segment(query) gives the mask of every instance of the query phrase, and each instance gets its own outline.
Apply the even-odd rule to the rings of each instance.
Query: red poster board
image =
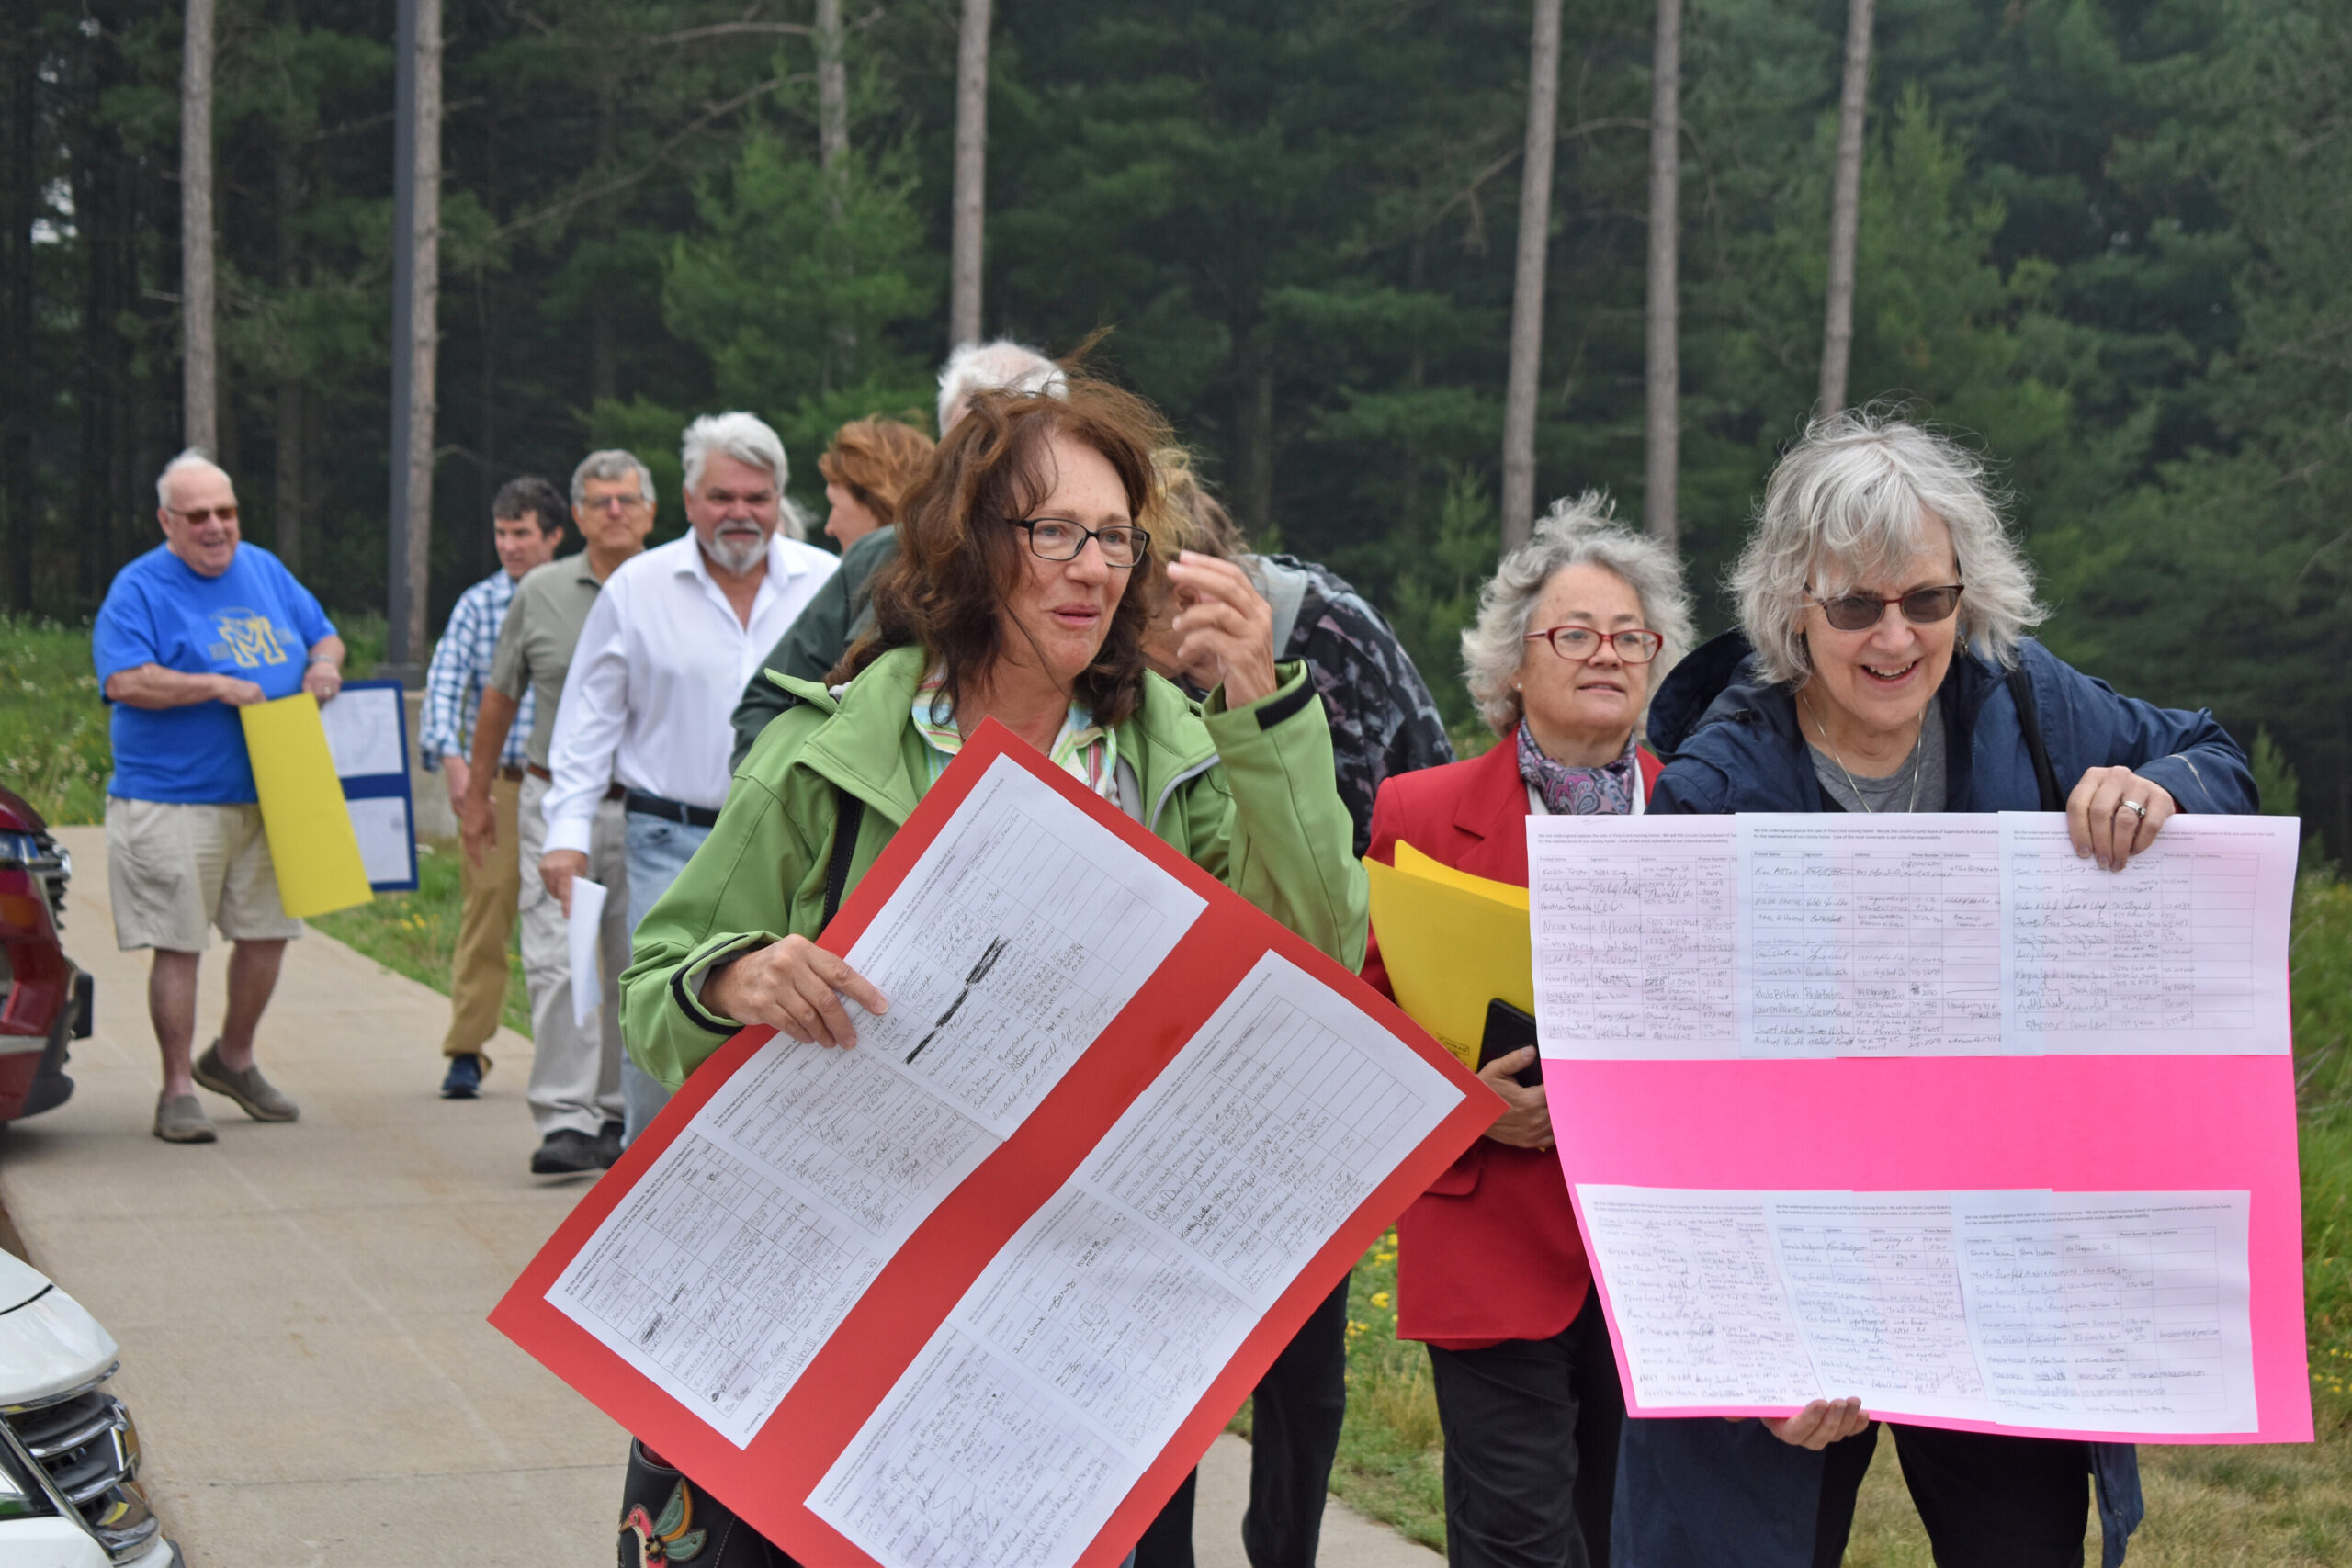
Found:
[[[731,1076],[773,1038],[768,1029],[743,1030],[695,1072],[658,1118],[570,1215],[490,1315],[501,1331],[797,1559],[827,1567],[876,1561],[808,1509],[805,1501],[975,1279],[1268,953],[1305,970],[1392,1034],[1460,1093],[1460,1100],[1354,1211],[1285,1289],[1077,1561],[1085,1568],[1116,1565],[1299,1327],[1389,1223],[1493,1121],[1497,1101],[1453,1057],[1385,998],[1064,773],[1000,725],[986,723],[893,839],[820,940],[830,952],[847,953],[997,759],[1008,759],[1208,902],[1172,953],[1013,1133],[914,1230],[745,1448],[739,1448],[551,1303],[548,1292],[589,1240]]]

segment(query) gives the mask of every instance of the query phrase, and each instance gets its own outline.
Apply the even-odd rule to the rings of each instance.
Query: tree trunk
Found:
[[[1672,547],[1678,537],[1679,403],[1679,59],[1681,38],[1681,0],[1658,0],[1653,75],[1648,243],[1645,524],[1648,533]]]
[[[276,391],[275,473],[275,549],[288,570],[300,575],[303,568],[302,422],[301,418],[302,383],[288,377],[279,379]]]
[[[405,116],[406,164],[395,170],[402,188],[397,193],[395,231],[394,441],[391,451],[391,540],[387,662],[406,673],[422,665],[426,649],[434,448],[435,440],[440,154],[442,110],[442,39],[440,0],[402,0],[404,100],[395,105]]]
[[[1551,192],[1556,130],[1562,0],[1534,0],[1518,246],[1511,323],[1502,454],[1501,537],[1505,552],[1527,542],[1532,531],[1535,484],[1534,436],[1540,370]]]
[[[591,338],[590,395],[592,403],[617,399],[617,314],[609,273],[616,201],[608,200],[598,204],[594,231],[605,243],[599,265],[591,278],[589,300]],[[597,169],[607,175],[615,172],[618,164],[616,109],[609,88],[600,97],[595,130]]]
[[[952,245],[949,334],[951,347],[979,340],[981,326],[981,258],[985,201],[987,106],[991,0],[963,0],[958,48],[956,141],[952,206]]]
[[[1836,169],[1834,175],[1826,296],[1823,351],[1816,412],[1827,415],[1846,407],[1851,344],[1860,192],[1874,0],[1849,0],[1849,26],[1841,94]]]
[[[0,107],[0,384],[12,391],[0,404],[0,511],[5,511],[7,604],[21,614],[33,608],[38,502],[34,456],[36,365],[34,281],[30,238],[39,204],[40,164],[38,153],[40,50],[28,7],[12,7],[5,51],[5,105]]]
[[[1235,356],[1234,455],[1235,479],[1234,497],[1238,522],[1245,534],[1261,534],[1272,523],[1274,456],[1273,412],[1273,367],[1253,336],[1240,336]]]
[[[183,433],[186,445],[212,452],[218,446],[218,386],[215,322],[212,109],[215,0],[186,0],[181,111],[181,229],[183,346]]]
[[[835,173],[849,146],[846,81],[841,0],[815,0],[814,34],[818,85],[820,167],[829,175]],[[831,198],[832,216],[840,218],[840,200],[837,191]]]
[[[88,602],[100,594],[123,519],[114,472],[129,439],[130,371],[128,341],[118,328],[121,313],[133,308],[130,280],[136,273],[130,254],[131,180],[116,130],[101,118],[104,96],[120,81],[120,57],[113,40],[117,17],[103,6],[92,7],[100,30],[85,41],[89,64],[74,101],[72,135],[83,151],[70,167],[82,259],[78,363],[74,369],[80,441],[74,492],[75,595]]]

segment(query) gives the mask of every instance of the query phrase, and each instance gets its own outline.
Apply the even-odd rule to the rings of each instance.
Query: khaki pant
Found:
[[[172,803],[108,797],[105,819],[111,900],[119,948],[202,953],[214,925],[232,942],[289,940],[302,935],[303,925],[284,912],[258,805]]]
[[[593,829],[588,875],[610,890],[600,929],[604,993],[598,1013],[584,1030],[574,1022],[566,920],[561,906],[547,890],[537,870],[547,834],[540,806],[550,785],[533,775],[524,780],[518,805],[517,836],[522,871],[521,944],[533,1021],[534,1060],[526,1093],[539,1137],[568,1128],[594,1137],[605,1122],[624,1120],[619,1072],[624,1052],[618,1017],[618,976],[630,962],[627,874],[622,804],[613,799],[599,803]]]
[[[461,921],[453,956],[451,1023],[442,1046],[446,1056],[481,1053],[499,1027],[510,976],[507,943],[515,924],[522,883],[517,824],[520,781],[494,778],[492,789],[497,840],[480,869],[460,850]]]

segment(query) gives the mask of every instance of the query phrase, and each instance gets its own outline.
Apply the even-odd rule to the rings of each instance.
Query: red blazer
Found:
[[[1592,1277],[1556,1155],[1516,1148],[1482,1136],[1410,1206],[1398,1222],[1398,1336],[1458,1349],[1483,1348],[1506,1339],[1542,1339],[1565,1331],[1583,1304]],[[1390,777],[1381,784],[1372,816],[1370,857],[1392,864],[1399,839],[1442,863],[1487,878],[1525,886],[1529,878],[1524,822],[1531,809],[1517,761],[1514,734],[1476,759]],[[1374,937],[1368,947],[1363,976],[1385,994],[1394,996]],[[1637,764],[1645,799],[1663,765],[1649,751],[1639,750]]]

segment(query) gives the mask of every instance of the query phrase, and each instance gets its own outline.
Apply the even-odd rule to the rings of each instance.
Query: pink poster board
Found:
[[[1545,1061],[1545,1083],[1567,1183],[1707,1189],[1905,1190],[2041,1188],[2070,1191],[2244,1190],[2250,1194],[2248,1254],[2258,1430],[2196,1436],[2029,1427],[1921,1416],[1917,1423],[1979,1430],[2178,1442],[2310,1441],[2312,1436],[2304,1326],[2301,1224],[2290,1057],[2052,1056],[2009,1059],[1654,1062]],[[1792,1407],[1722,1406],[1644,1412],[1634,1398],[1632,1369],[1612,1311],[1610,1326],[1631,1414],[1788,1415]],[[1609,1283],[1595,1274],[1607,1309]]]
[[[2285,951],[2294,863],[2294,824],[2279,818],[2193,819],[2121,874],[2093,873],[2064,850],[2063,821],[2019,814],[1840,823],[1826,818],[1530,818],[1531,882],[1544,1078],[1567,1185],[1733,1193],[2245,1194],[2247,1315],[2252,1345],[2254,1429],[2196,1431],[2031,1426],[1885,1408],[1877,1412],[1926,1426],[2124,1441],[2229,1443],[2312,1440],[2293,1062],[2287,1036]],[[2021,1029],[2055,1013],[2056,988],[2032,967],[2083,960],[2123,955],[2146,970],[2112,994],[2133,1004],[2194,976],[2196,1007],[2218,1001],[2237,1026],[2203,1032],[2077,1007],[2064,1055],[2055,1029]],[[1879,1018],[1917,1014],[1921,976],[1943,982],[1945,1039],[1914,1038],[1886,1056],[1770,1055],[1763,1015],[1802,994],[1814,1017],[1862,1018],[1849,1031],[1867,1047],[1890,1038]],[[1795,1404],[1643,1404],[1593,1224],[1578,1207],[1632,1414],[1677,1416],[1786,1415]],[[1777,983],[1766,966],[1786,959],[1849,976],[1842,985]],[[1997,973],[1993,1012],[1955,1013],[1949,999]],[[1873,968],[1890,928],[1899,947]]]

